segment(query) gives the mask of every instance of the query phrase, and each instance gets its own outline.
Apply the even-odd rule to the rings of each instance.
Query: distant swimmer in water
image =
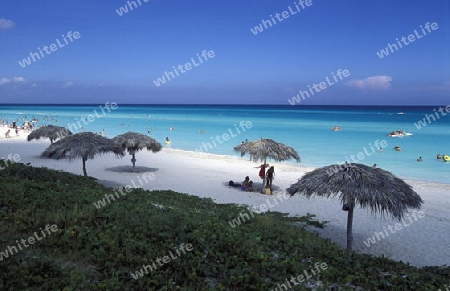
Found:
[[[381,152],[385,151],[383,149],[383,148],[380,147],[379,150]]]
[[[423,161],[421,155],[417,160],[418,162],[422,162]]]
[[[205,130],[202,129],[198,131],[202,134],[205,133]]]
[[[437,154],[437,159],[442,159],[441,155],[439,154]]]
[[[169,130],[172,131],[175,129],[172,127],[170,127]]]
[[[397,151],[401,151],[402,149],[400,148],[402,147],[396,146],[393,148]]]
[[[167,136],[165,142],[168,147],[170,147],[171,146],[171,142]]]

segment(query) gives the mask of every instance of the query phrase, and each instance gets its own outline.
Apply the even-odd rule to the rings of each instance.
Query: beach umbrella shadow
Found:
[[[261,189],[263,188],[263,184],[260,182],[253,182],[253,187],[254,191],[252,192],[261,192],[257,189]],[[235,187],[229,186],[229,182],[223,182],[222,185],[230,188],[234,188],[240,191],[241,191],[241,188],[239,187]],[[272,185],[272,188],[273,192],[277,192],[282,190],[281,188],[275,185]],[[236,182],[234,183],[239,183],[241,184],[243,182]]]
[[[138,173],[151,172],[155,172],[159,171],[159,168],[153,168],[141,166],[134,167],[130,166],[115,166],[117,167],[113,167],[107,168],[104,170],[119,173]]]
[[[387,214],[400,221],[409,208],[415,209],[419,209],[424,202],[419,195],[406,182],[387,171],[377,168],[371,167],[361,164],[355,164],[346,163],[341,165],[333,165],[320,168],[307,173],[300,179],[286,190],[292,197],[296,192],[309,198],[314,195],[321,196],[326,198],[338,196],[343,206],[343,211],[348,211],[347,228],[347,249],[351,251],[353,240],[352,229],[354,208],[358,203],[361,208],[369,208],[372,213],[379,213],[383,216]]]

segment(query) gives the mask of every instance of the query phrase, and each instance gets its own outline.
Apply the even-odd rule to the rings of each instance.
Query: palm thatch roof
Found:
[[[349,203],[354,202],[362,208],[368,208],[374,213],[380,213],[383,217],[386,213],[399,220],[402,219],[405,212],[409,208],[420,208],[423,202],[419,195],[406,183],[389,172],[379,168],[375,168],[360,164],[346,164],[342,165],[333,165],[320,168],[306,174],[296,183],[291,185],[286,191],[292,195],[299,193],[309,197],[315,195],[330,198],[338,195],[342,203]]]
[[[269,158],[277,162],[292,159],[294,159],[298,162],[300,162],[300,157],[296,151],[291,147],[285,145],[281,143],[275,141],[271,139],[263,139],[259,139],[261,140],[249,141],[244,142],[237,146],[233,148],[234,151],[241,154],[241,157],[248,153],[250,155],[250,159],[254,161],[263,161],[265,165],[268,157]],[[264,187],[266,184],[266,176],[263,179],[263,186],[260,193],[263,193]]]
[[[112,140],[90,132],[82,132],[69,136],[50,145],[40,156],[59,159],[67,158],[70,161],[81,158],[83,162],[83,171],[85,176],[87,176],[85,166],[85,162],[89,159],[94,159],[95,156],[111,152],[120,157],[124,155],[122,147],[115,144]]]
[[[72,132],[67,129],[63,127],[50,125],[47,125],[34,130],[28,135],[27,140],[30,141],[34,139],[38,140],[41,138],[46,138],[50,139],[50,142],[53,143],[53,141],[67,137],[72,135]]]
[[[127,133],[114,137],[113,140],[116,144],[127,150],[132,156],[131,163],[132,161],[133,168],[135,168],[136,159],[135,157],[135,153],[145,148],[150,151],[150,150],[154,153],[159,151],[162,149],[162,145],[154,139],[145,135],[139,133],[133,132],[127,132]]]
[[[142,134],[134,132],[128,132],[117,136],[112,139],[115,143],[119,145],[125,149],[131,154],[132,154],[145,148],[150,151],[154,153],[159,151],[162,149],[162,145],[159,142],[152,138]]]
[[[268,158],[278,162],[293,159],[300,163],[300,157],[296,151],[291,147],[285,145],[281,143],[275,141],[271,139],[261,139],[254,141],[248,141],[241,144],[233,148],[234,151],[241,154],[242,157],[246,154],[250,154],[253,161],[264,161]]]
[[[373,213],[389,214],[396,219],[401,220],[408,208],[420,208],[423,202],[419,195],[406,183],[389,172],[381,169],[359,164],[352,164],[346,163],[342,165],[333,165],[320,168],[306,174],[296,183],[291,185],[286,191],[292,195],[299,193],[309,197],[316,195],[325,197],[338,196],[344,205],[343,210],[348,211],[347,226],[347,249],[351,250],[353,239],[352,230],[354,206],[359,204],[363,208],[369,208]]]

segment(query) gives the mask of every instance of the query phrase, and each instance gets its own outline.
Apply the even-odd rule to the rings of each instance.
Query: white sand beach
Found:
[[[106,155],[87,161],[87,171],[89,175],[98,179],[105,184],[114,186],[123,185],[130,185],[146,172],[154,173],[155,179],[143,185],[143,189],[156,190],[172,190],[202,197],[209,197],[218,203],[229,203],[244,204],[257,207],[263,204],[268,205],[267,199],[272,200],[273,196],[245,192],[226,186],[229,180],[240,182],[248,175],[252,181],[259,183],[258,170],[253,167],[260,165],[249,161],[247,157],[211,155],[165,148],[160,152],[155,154],[145,151],[137,152],[136,172],[131,172],[131,155],[118,159],[111,155]],[[376,232],[382,232],[390,226],[394,226],[397,221],[371,214],[367,210],[356,207],[354,215],[353,231],[354,239],[353,245],[355,251],[379,256],[383,255],[394,260],[407,262],[415,266],[450,265],[450,196],[450,185],[407,180],[424,201],[421,211],[425,212],[425,217],[410,221],[406,219],[401,229],[369,247],[363,243]],[[338,199],[308,198],[296,195],[270,208],[270,211],[278,211],[296,215],[315,214],[318,220],[329,222],[324,229],[311,228],[316,232],[343,247],[346,245],[346,234],[347,212],[341,210],[342,206]],[[22,163],[30,163],[34,166],[66,171],[82,175],[81,160],[70,162],[63,160],[42,159],[38,156],[50,144],[49,140],[26,142],[27,133],[21,131],[18,137],[11,129],[11,138],[5,138],[5,129],[0,127],[0,158],[18,154]],[[310,169],[279,163],[268,162],[276,167],[274,185],[279,188],[274,194],[281,196],[289,186]]]

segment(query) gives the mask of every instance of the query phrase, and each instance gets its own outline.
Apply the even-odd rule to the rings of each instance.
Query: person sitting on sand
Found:
[[[244,181],[242,182],[241,186],[241,190],[245,191],[245,189],[249,187],[249,181],[250,181],[248,176],[246,176]]]
[[[10,129],[8,129],[5,133],[5,137],[7,138],[11,137],[9,136],[10,132]]]
[[[417,160],[418,162],[422,162],[423,161],[421,155]]]
[[[260,168],[259,175],[260,178],[263,179],[264,179],[265,175],[265,170],[268,166],[269,168],[269,164],[265,163],[267,164],[263,164],[257,167],[254,168]]]
[[[248,185],[245,189],[245,192],[253,192],[253,181],[249,181]]]

